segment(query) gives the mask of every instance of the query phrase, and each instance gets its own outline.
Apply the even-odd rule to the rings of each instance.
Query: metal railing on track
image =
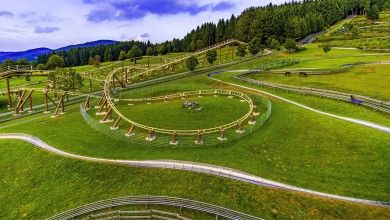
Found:
[[[48,220],[61,220],[74,219],[80,217],[88,217],[89,214],[95,213],[105,209],[116,208],[133,205],[161,205],[170,206],[188,209],[206,213],[220,217],[228,219],[241,220],[260,220],[261,218],[250,215],[222,207],[198,201],[181,198],[174,197],[158,196],[130,196],[132,197],[127,197],[110,199],[88,204],[56,215],[47,219]]]
[[[266,86],[271,88],[278,89],[290,92],[294,92],[298,93],[311,95],[315,96],[324,97],[340,100],[348,102],[352,102],[351,95],[356,100],[362,101],[357,104],[369,107],[374,109],[385,113],[390,114],[390,102],[387,102],[360,95],[342,92],[329,90],[320,89],[307,87],[302,87],[283,84],[273,83],[262,81],[257,80],[245,77],[253,72],[249,71],[239,75],[233,76],[240,81],[262,86]],[[255,72],[258,73],[258,71]]]

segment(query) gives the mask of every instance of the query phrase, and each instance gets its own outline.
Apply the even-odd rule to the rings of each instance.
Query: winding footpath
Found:
[[[18,133],[0,133],[0,140],[4,139],[19,140],[29,143],[39,148],[57,155],[79,160],[98,163],[124,165],[134,167],[159,168],[170,169],[183,170],[219,176],[257,185],[288,190],[311,194],[313,195],[327,198],[359,203],[369,205],[390,207],[390,202],[368,200],[343,196],[315,191],[289,185],[266,179],[233,169],[220,166],[184,161],[162,160],[147,160],[143,161],[131,160],[119,160],[99,158],[89,157],[65,152],[49,145],[37,137],[31,135]]]

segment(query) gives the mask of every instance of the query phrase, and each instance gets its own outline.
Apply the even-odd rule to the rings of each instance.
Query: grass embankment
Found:
[[[278,74],[270,72],[250,75],[252,78],[263,81],[286,84],[290,85],[308,87],[325,89],[329,90],[347,92],[347,93],[364,95],[381,100],[390,101],[390,74],[388,74],[390,70],[390,65],[379,64],[375,65],[367,65],[356,67],[347,72],[327,75],[311,75],[307,77],[301,77],[297,74],[294,74],[287,78],[284,74]]]
[[[283,74],[272,73],[267,71],[250,75],[255,79],[271,82],[299,86],[318,88],[369,96],[370,97],[386,101],[390,101],[390,75],[388,73],[390,69],[390,65],[386,64],[368,64],[355,67],[345,72],[326,75],[311,75],[307,77],[301,77],[297,74],[288,77]],[[307,50],[291,54],[287,54],[283,52],[274,54],[260,60],[246,62],[228,69],[251,69],[261,67],[268,68],[274,70],[296,71],[303,70],[313,71],[320,70],[340,70],[344,64],[352,64],[360,62],[378,62],[390,60],[390,55],[386,54],[373,54],[366,51],[352,50],[353,51],[333,49],[327,54],[323,53],[322,49],[318,47],[318,43],[305,46]],[[287,66],[282,64],[287,62]]]
[[[87,126],[77,110],[67,113],[65,117],[54,119],[41,118],[28,125],[22,124],[0,130],[2,132],[24,132],[38,136],[52,145],[69,152],[108,158],[127,159],[173,159],[195,161],[221,165],[234,168],[267,178],[303,187],[326,192],[350,196],[382,200],[389,200],[389,189],[387,184],[389,169],[386,165],[390,155],[388,145],[390,138],[387,134],[368,128],[320,115],[282,102],[274,101],[273,112],[270,120],[261,128],[245,138],[237,142],[222,144],[217,147],[211,147],[201,146],[188,148],[184,146],[170,147],[149,147],[133,145],[102,134]],[[185,79],[159,85],[160,90],[164,85],[168,88],[185,82],[190,83],[205,81],[209,83],[211,82],[203,76],[197,76],[190,79]],[[143,88],[143,94],[147,93],[147,88]]]
[[[246,83],[242,83],[234,79],[233,76],[239,74],[232,72],[225,72],[225,73],[216,75],[215,77],[222,80],[255,88],[289,99],[316,109],[335,114],[347,117],[368,121],[387,126],[390,126],[390,116],[387,114],[379,111],[375,111],[370,108],[362,106],[356,106],[350,103],[351,102],[338,101],[334,99],[322,98],[315,96],[305,95],[298,93],[288,92],[280,90],[276,90],[268,87],[262,87],[257,85]],[[241,66],[241,68],[245,68],[245,66]],[[364,92],[359,92],[360,95]]]
[[[0,183],[0,204],[2,211],[0,215],[0,219],[43,219],[63,211],[96,201],[110,198],[134,195],[159,195],[180,197],[202,201],[237,210],[268,219],[272,218],[283,219],[289,218],[312,219],[327,219],[334,218],[357,219],[370,219],[389,218],[390,214],[389,209],[362,205],[318,198],[281,190],[265,188],[217,177],[181,171],[133,168],[129,167],[87,163],[59,157],[40,150],[35,150],[29,144],[13,141],[0,141],[0,167],[2,171],[2,177]],[[206,219],[204,215],[200,216],[187,212],[188,216],[197,219]]]
[[[316,39],[322,43],[328,43],[332,46],[339,47],[350,47],[362,49],[390,49],[390,37],[389,39],[390,31],[390,12],[381,12],[380,15],[380,19],[376,21],[372,21],[363,16],[358,16],[351,19],[345,20],[336,25],[331,27],[326,33]]]

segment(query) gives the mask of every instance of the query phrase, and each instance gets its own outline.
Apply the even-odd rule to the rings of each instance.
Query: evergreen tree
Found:
[[[353,26],[350,31],[352,35],[353,38],[358,38],[359,36],[359,29],[355,26]]]
[[[327,54],[331,49],[332,48],[330,44],[324,44],[322,47],[324,53]]]
[[[146,55],[149,56],[154,56],[155,54],[154,48],[152,47],[148,47],[147,50]]]
[[[389,11],[390,9],[390,2],[388,1],[386,1],[383,5],[383,11]]]
[[[99,55],[95,55],[93,59],[94,59],[94,64],[92,64],[96,67],[100,67],[101,63],[101,56]]]
[[[190,57],[186,60],[186,65],[188,69],[188,70],[193,71],[195,70],[199,63],[198,57],[197,59],[195,56],[192,56]]]
[[[61,68],[65,66],[64,59],[65,58],[63,58],[58,55],[51,55],[46,64],[47,69],[50,69]]]
[[[31,63],[26,59],[20,59],[16,61],[16,65],[31,65]]]
[[[88,64],[92,66],[93,66],[95,61],[93,57],[90,57],[88,60]]]
[[[245,57],[245,56],[247,53],[246,48],[247,50],[247,46],[243,44],[240,44],[237,48],[237,50],[236,55],[241,57]]]
[[[291,38],[287,38],[285,43],[284,46],[288,51],[294,51],[298,49],[298,48],[297,44],[295,40]]]
[[[279,50],[280,49],[280,45],[279,41],[272,37],[270,38],[268,38],[267,43],[268,48],[273,49]]]
[[[249,52],[254,56],[259,53],[261,44],[260,39],[258,37],[254,37],[249,43]]]
[[[127,56],[128,59],[134,60],[135,63],[137,59],[141,57],[142,57],[143,53],[142,55],[142,50],[136,45],[134,45],[128,53]]]
[[[379,18],[379,10],[377,5],[372,5],[374,6],[371,6],[367,14],[367,18],[371,20],[378,20]]]
[[[36,67],[37,70],[46,70],[46,66],[43,64],[38,64]]]
[[[191,41],[191,42],[187,50],[190,52],[195,52],[196,48],[194,41]]]
[[[9,66],[16,65],[16,62],[10,59],[8,59],[4,61],[1,66],[3,68],[5,68]]]
[[[206,52],[206,58],[209,64],[212,65],[217,59],[217,51],[215,50],[210,50]]]
[[[220,19],[222,20],[219,20],[216,28],[216,42],[221,42],[227,39],[225,37],[226,27],[225,21],[224,19]]]
[[[113,61],[113,57],[112,50],[108,49],[107,48],[104,52],[104,61],[107,61],[105,62],[109,61]]]
[[[119,59],[117,60],[122,61],[126,60],[127,55],[126,51],[122,50],[119,55]]]
[[[88,64],[88,58],[96,55],[100,55],[104,61],[109,61],[118,60],[121,51],[129,51],[135,44],[142,50],[142,54],[146,54],[148,47],[153,47],[160,54],[165,54],[171,52],[194,51],[218,42],[233,38],[247,42],[257,37],[261,44],[265,44],[270,48],[277,49],[281,48],[279,42],[284,42],[288,38],[299,40],[309,34],[324,30],[328,26],[332,25],[344,18],[349,11],[358,12],[364,8],[373,20],[378,19],[378,14],[380,10],[385,10],[390,7],[388,0],[373,0],[365,2],[365,0],[321,0],[319,1],[296,1],[279,5],[270,4],[265,6],[248,8],[236,18],[233,14],[228,20],[220,19],[216,25],[209,22],[201,25],[193,29],[182,39],[174,39],[158,45],[154,45],[149,42],[146,43],[133,41],[116,43],[111,45],[103,45],[85,48],[74,48],[70,50],[51,53],[39,56],[37,60],[38,64],[45,64],[51,55],[56,54],[64,58],[66,67],[73,66]]]
[[[168,52],[168,50],[165,44],[161,44],[157,46],[157,50],[158,54],[163,55],[167,54]]]

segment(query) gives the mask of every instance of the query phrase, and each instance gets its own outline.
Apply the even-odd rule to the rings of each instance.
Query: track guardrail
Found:
[[[390,114],[390,102],[387,102],[360,95],[329,90],[320,89],[307,87],[302,87],[283,84],[273,83],[262,81],[257,80],[246,77],[248,75],[254,72],[258,73],[260,71],[248,71],[235,76],[234,78],[240,81],[262,86],[266,86],[271,88],[278,89],[290,92],[295,92],[303,94],[307,94],[321,97],[325,97],[344,101],[351,102],[351,95],[356,99],[362,101],[360,105],[366,106],[385,113]]]
[[[181,209],[185,208],[206,213],[211,214],[216,216],[216,218],[221,217],[234,220],[261,220],[261,218],[250,215],[222,207],[198,201],[181,198],[174,197],[158,196],[132,196],[130,197],[126,197],[110,199],[88,204],[56,215],[47,219],[48,220],[66,220],[84,216],[88,215],[90,213],[97,212],[101,210],[124,206],[135,205],[162,205],[178,207]]]

